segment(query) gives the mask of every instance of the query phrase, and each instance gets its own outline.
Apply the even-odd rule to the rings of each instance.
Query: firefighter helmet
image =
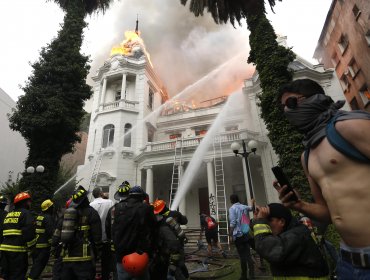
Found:
[[[69,198],[66,202],[65,208],[68,209],[70,205],[72,202],[72,198]]]
[[[81,204],[86,198],[87,200],[87,192],[80,184],[72,196],[72,201],[75,206],[77,206]]]
[[[135,186],[129,190],[129,195],[132,196],[140,196],[144,197],[145,196],[145,192],[144,191],[141,187],[136,185],[137,186]]]
[[[127,255],[122,258],[122,264],[126,272],[135,277],[141,276],[145,271],[147,267],[149,262],[149,258],[147,253],[138,254],[137,252]]]
[[[159,199],[155,200],[153,204],[154,210],[154,214],[158,214],[162,212],[166,205],[166,204],[164,200],[157,200]]]
[[[7,198],[5,196],[1,195],[0,196],[0,205],[7,205]]]
[[[120,201],[121,200],[129,195],[130,188],[131,188],[129,183],[128,181],[124,181],[118,188],[115,194],[114,195],[114,199],[118,201]]]
[[[16,203],[29,199],[31,199],[31,197],[29,193],[25,192],[20,192],[22,193],[18,193],[15,197],[14,200],[14,204],[18,204]]]
[[[44,202],[42,202],[41,206],[41,210],[44,211],[48,210],[52,205],[53,207],[53,202],[49,199],[45,200]]]

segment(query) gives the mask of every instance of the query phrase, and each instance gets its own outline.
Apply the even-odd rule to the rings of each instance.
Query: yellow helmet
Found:
[[[44,202],[42,202],[41,206],[41,210],[44,211],[48,210],[53,204],[53,202],[49,199],[45,200]]]

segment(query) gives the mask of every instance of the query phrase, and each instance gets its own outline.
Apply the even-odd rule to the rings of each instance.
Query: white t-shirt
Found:
[[[105,229],[105,223],[107,215],[109,210],[114,204],[111,199],[104,199],[100,197],[93,200],[90,204],[90,206],[94,208],[98,213],[100,217],[102,226],[102,241],[106,241],[107,239]]]

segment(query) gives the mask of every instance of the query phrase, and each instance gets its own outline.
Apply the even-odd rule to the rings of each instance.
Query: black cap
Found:
[[[289,209],[279,203],[270,203],[269,205],[268,203],[270,215],[269,213],[269,218],[275,218],[284,219],[285,221],[286,226],[288,226],[290,223],[292,219],[292,215]]]

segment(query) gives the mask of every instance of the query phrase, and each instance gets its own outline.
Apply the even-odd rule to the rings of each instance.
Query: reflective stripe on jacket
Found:
[[[5,217],[3,223],[3,229],[2,233],[3,237],[3,240],[0,246],[0,251],[19,252],[27,252],[28,248],[34,246],[36,242],[35,227],[35,220],[33,216],[29,210],[24,208],[18,208],[8,213]]]

